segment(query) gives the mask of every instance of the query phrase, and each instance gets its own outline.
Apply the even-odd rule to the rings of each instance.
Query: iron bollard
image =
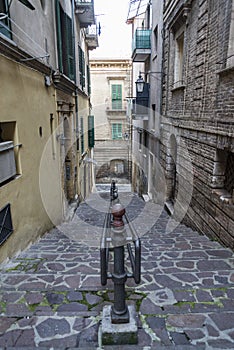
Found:
[[[119,203],[117,203],[112,206],[112,200],[109,209],[105,217],[103,231],[101,239],[100,253],[101,283],[103,286],[107,284],[107,280],[111,278],[114,283],[114,304],[111,310],[111,323],[129,323],[129,311],[125,301],[125,283],[128,278],[133,278],[136,284],[140,284],[141,268],[141,243],[139,237],[138,237],[134,228],[128,217],[124,207]],[[132,269],[132,273],[126,273],[124,264],[125,252],[125,245],[126,245]],[[114,251],[114,264],[113,273],[108,273],[109,251]],[[124,226],[123,215],[128,226],[128,235]],[[135,252],[132,251],[132,246],[130,242],[133,242],[135,248]],[[113,214],[113,220],[110,218]]]
[[[122,205],[118,203],[113,206],[112,211],[113,218],[112,229],[112,241],[114,248],[114,271],[112,275],[112,280],[114,283],[114,304],[111,310],[111,320],[113,324],[125,323],[129,323],[129,313],[127,305],[126,307],[125,294],[125,283],[127,279],[127,274],[125,270],[124,263],[124,250],[125,238],[126,234],[124,226],[123,218],[122,218],[125,213],[125,209]]]

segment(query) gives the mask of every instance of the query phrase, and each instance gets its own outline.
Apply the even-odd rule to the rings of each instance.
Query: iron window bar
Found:
[[[7,204],[7,205],[3,207],[0,211],[0,245],[4,243],[11,234],[13,232],[13,228],[11,214],[10,207],[10,203]]]

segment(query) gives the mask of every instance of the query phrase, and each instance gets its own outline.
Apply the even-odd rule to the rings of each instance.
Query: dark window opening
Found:
[[[234,185],[234,153],[230,152],[228,152],[226,167],[225,176],[224,186],[227,191],[231,194],[233,193]]]

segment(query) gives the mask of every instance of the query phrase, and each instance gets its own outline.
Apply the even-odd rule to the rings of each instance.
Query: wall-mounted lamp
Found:
[[[145,84],[144,80],[141,75],[141,72],[139,72],[139,76],[136,82],[135,81],[136,87],[137,94],[138,93],[142,93],[144,89],[144,84]]]

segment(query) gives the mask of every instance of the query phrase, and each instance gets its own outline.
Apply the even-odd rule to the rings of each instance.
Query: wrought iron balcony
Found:
[[[151,52],[151,29],[145,29],[140,28],[136,29],[134,38],[133,43],[133,51],[132,56],[133,62],[143,62],[150,56]]]
[[[98,28],[96,24],[92,25],[87,28],[86,29],[85,34],[86,42],[88,46],[88,49],[91,50],[95,49],[99,46],[98,43]]]
[[[94,0],[75,0],[76,9],[75,12],[78,17],[80,23],[80,27],[82,28],[86,28],[91,25],[94,24],[95,24],[94,7]]]

